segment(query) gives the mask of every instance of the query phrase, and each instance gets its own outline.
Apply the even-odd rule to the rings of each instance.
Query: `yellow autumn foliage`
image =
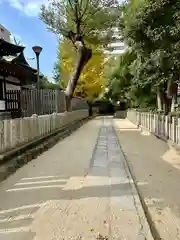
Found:
[[[101,51],[97,49],[93,49],[93,55],[91,59],[85,67],[82,72],[74,93],[74,96],[77,96],[85,98],[88,100],[92,100],[98,98],[99,95],[103,92],[106,85],[105,75],[104,71],[105,61],[105,57],[102,51]],[[75,66],[77,53],[72,45],[68,40],[64,40],[59,46],[59,53],[60,73],[61,85],[62,87],[66,87],[69,80],[73,71]]]

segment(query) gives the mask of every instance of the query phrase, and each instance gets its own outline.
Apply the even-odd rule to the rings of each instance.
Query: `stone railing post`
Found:
[[[177,129],[177,144],[180,145],[180,118],[178,118]]]
[[[176,142],[176,118],[174,117],[172,117],[172,133],[173,131],[172,140],[175,144]]]

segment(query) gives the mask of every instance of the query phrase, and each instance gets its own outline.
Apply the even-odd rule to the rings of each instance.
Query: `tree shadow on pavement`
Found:
[[[5,210],[0,210],[0,239],[13,240],[23,239],[32,240],[35,235],[32,231],[30,226],[31,226],[34,220],[34,215],[41,209],[50,203],[53,207],[53,203],[59,202],[61,207],[61,201],[66,200],[72,201],[73,200],[93,198],[97,199],[100,198],[116,197],[120,200],[128,197],[132,195],[132,188],[130,183],[115,184],[110,187],[109,185],[95,185],[83,186],[77,189],[68,189],[70,190],[63,189],[63,186],[66,186],[66,181],[62,180],[60,187],[60,182],[47,184],[39,181],[29,181],[21,181],[20,184],[22,185],[15,185],[6,191],[7,198],[7,202],[14,197],[19,198],[18,205],[12,207],[13,203],[9,202],[10,208]],[[34,182],[34,184],[31,183]],[[121,201],[124,202],[124,200]]]

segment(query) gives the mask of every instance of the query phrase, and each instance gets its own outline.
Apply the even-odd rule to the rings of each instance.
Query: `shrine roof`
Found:
[[[37,69],[32,68],[28,63],[25,58],[23,52],[25,47],[24,47],[7,42],[2,39],[0,39],[0,70],[3,71],[9,72],[14,75],[15,73],[15,76],[18,72],[18,76],[24,76],[25,72],[28,75],[34,76],[34,79],[36,79],[37,71]],[[40,77],[43,77],[43,74],[40,73]],[[21,71],[18,70],[21,69]]]
[[[4,56],[15,56],[19,53],[23,52],[23,51],[25,47],[17,45],[7,42],[2,39],[0,39],[0,58],[2,58]]]

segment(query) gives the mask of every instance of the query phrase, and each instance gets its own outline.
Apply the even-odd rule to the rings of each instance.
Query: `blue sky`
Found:
[[[18,40],[24,45],[26,46],[25,50],[25,54],[26,58],[31,58],[35,56],[32,50],[32,45],[40,45],[43,49],[43,50],[40,56],[40,69],[43,74],[47,76],[51,81],[52,77],[52,73],[55,60],[56,62],[57,50],[57,40],[55,35],[47,31],[45,25],[38,17],[38,13],[40,5],[47,2],[47,0],[0,0],[0,24],[4,25],[12,34]],[[29,64],[33,67],[36,67],[36,60],[29,60]]]

